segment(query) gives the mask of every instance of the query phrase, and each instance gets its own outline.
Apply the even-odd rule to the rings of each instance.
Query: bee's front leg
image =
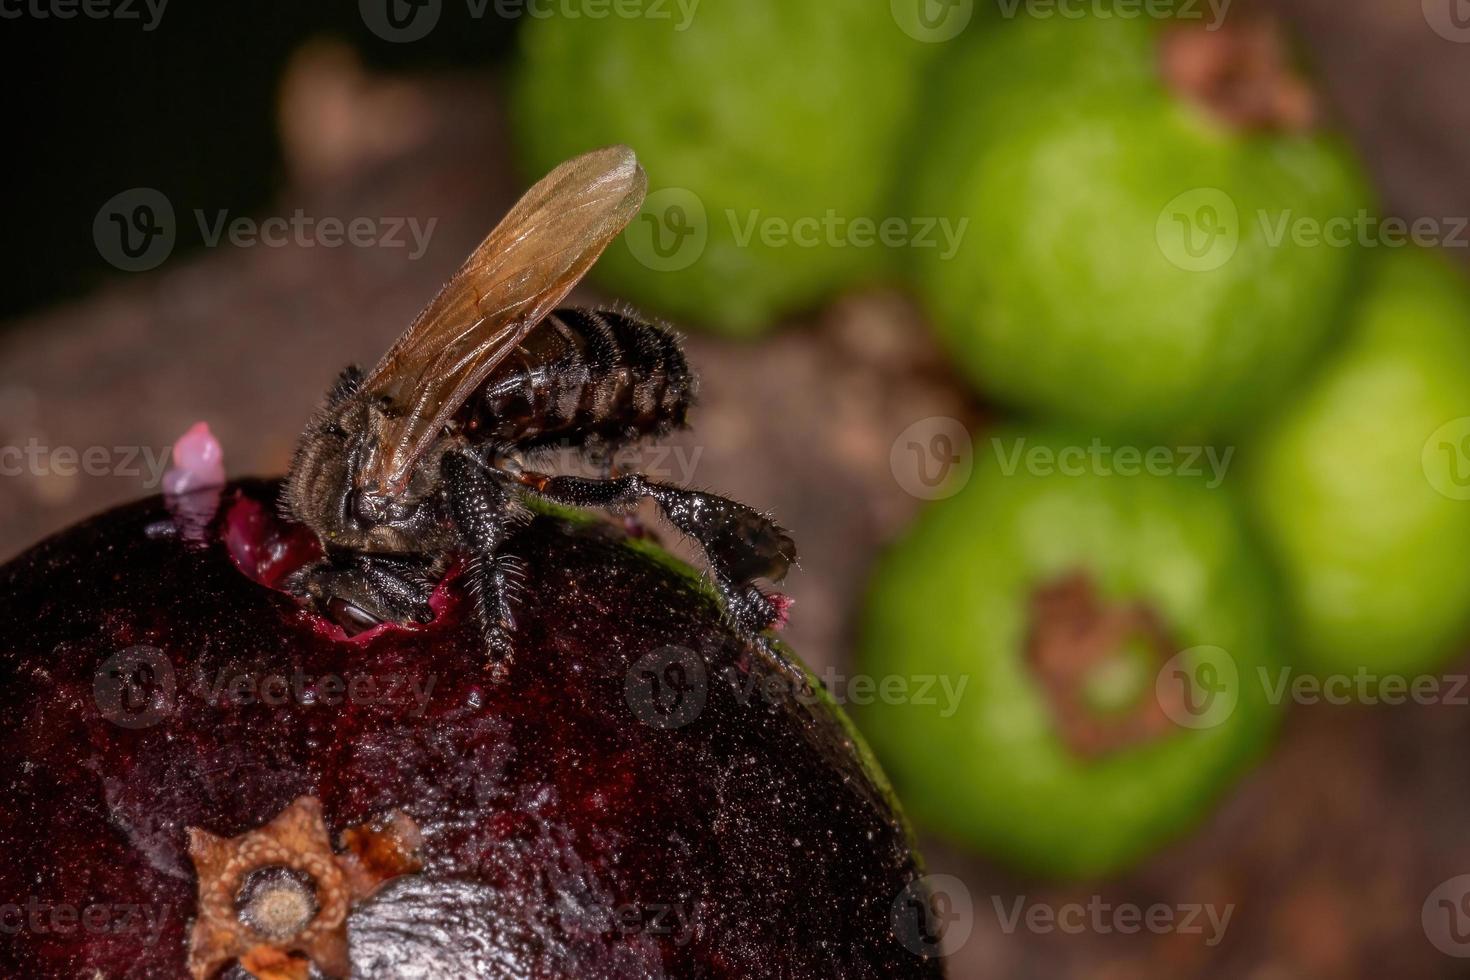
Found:
[[[359,633],[385,622],[403,624],[429,621],[434,617],[429,601],[438,578],[433,563],[427,558],[349,553],[329,555],[292,573],[284,583],[287,590],[310,601],[320,613],[338,623],[350,634]]]
[[[470,586],[493,669],[500,674],[508,667],[515,624],[510,598],[518,568],[510,557],[498,552],[515,525],[529,516],[519,502],[509,484],[509,477],[468,454],[452,453],[443,458],[441,473],[450,516],[463,546],[473,557],[468,573]]]

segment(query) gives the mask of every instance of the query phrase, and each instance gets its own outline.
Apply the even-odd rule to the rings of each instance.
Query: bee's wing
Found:
[[[616,146],[594,151],[558,166],[523,197],[474,252],[366,379],[363,389],[372,397],[383,398],[389,416],[374,457],[362,473],[363,484],[387,493],[403,490],[414,466],[439,435],[444,425],[498,364],[560,302],[640,210],[646,191],[647,180],[631,148]]]

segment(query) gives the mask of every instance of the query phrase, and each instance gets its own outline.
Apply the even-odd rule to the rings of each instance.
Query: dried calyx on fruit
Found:
[[[350,906],[372,895],[390,878],[420,870],[422,863],[417,853],[422,840],[417,826],[406,814],[396,811],[374,825],[364,825],[344,832],[345,854],[333,852],[318,799],[303,796],[265,825],[227,840],[198,828],[189,828],[189,852],[198,876],[198,903],[189,946],[189,969],[195,980],[210,980],[224,966],[235,961],[260,980],[306,980],[313,965],[330,976],[346,976],[350,971],[346,916]]]
[[[1147,603],[1111,603],[1099,596],[1088,573],[1079,571],[1036,589],[1032,596],[1031,622],[1027,653],[1030,666],[1048,696],[1060,736],[1077,755],[1090,758],[1166,736],[1175,730],[1169,714],[1155,693],[1155,675],[1176,652],[1158,615]]]
[[[1311,85],[1292,63],[1291,53],[1282,25],[1275,17],[1259,16],[1213,26],[1185,22],[1167,27],[1160,40],[1160,68],[1167,89],[1205,110],[1215,119],[1236,130],[1297,133],[1308,131],[1320,121],[1319,98]]]

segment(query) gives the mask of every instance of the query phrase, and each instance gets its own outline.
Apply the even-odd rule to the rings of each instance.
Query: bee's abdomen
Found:
[[[493,372],[470,403],[466,427],[473,436],[521,449],[532,449],[556,443],[621,442],[659,435],[682,426],[694,395],[695,381],[676,335],[670,329],[615,310],[558,309],[531,331],[522,345]]]

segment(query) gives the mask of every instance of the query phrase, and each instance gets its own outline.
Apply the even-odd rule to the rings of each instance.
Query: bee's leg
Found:
[[[650,481],[640,474],[629,474],[609,481],[523,472],[518,479],[531,490],[551,500],[578,507],[617,508],[632,504],[644,497],[652,497],[668,522],[701,544],[711,567],[713,582],[724,600],[727,613],[738,629],[752,637],[784,621],[786,603],[779,597],[768,596],[752,583],[757,578],[780,580],[796,558],[795,545],[788,533],[764,515],[740,503],[716,495]]]
[[[512,527],[525,516],[505,477],[469,455],[456,453],[444,457],[441,467],[451,518],[464,546],[473,555],[468,574],[476,610],[493,666],[502,671],[508,664],[515,622],[510,603],[511,579],[517,569],[508,557],[498,553]]]
[[[602,481],[613,481],[622,474],[616,456],[616,452],[612,445],[604,440],[590,441],[584,450],[593,464],[600,472]],[[635,509],[629,507],[619,514],[624,532],[630,537],[660,543],[657,537],[648,527]]]
[[[289,592],[310,600],[320,613],[336,622],[352,635],[385,622],[404,623],[429,621],[434,617],[429,602],[438,578],[431,560],[411,557],[345,553],[325,557],[292,573],[283,584]]]

